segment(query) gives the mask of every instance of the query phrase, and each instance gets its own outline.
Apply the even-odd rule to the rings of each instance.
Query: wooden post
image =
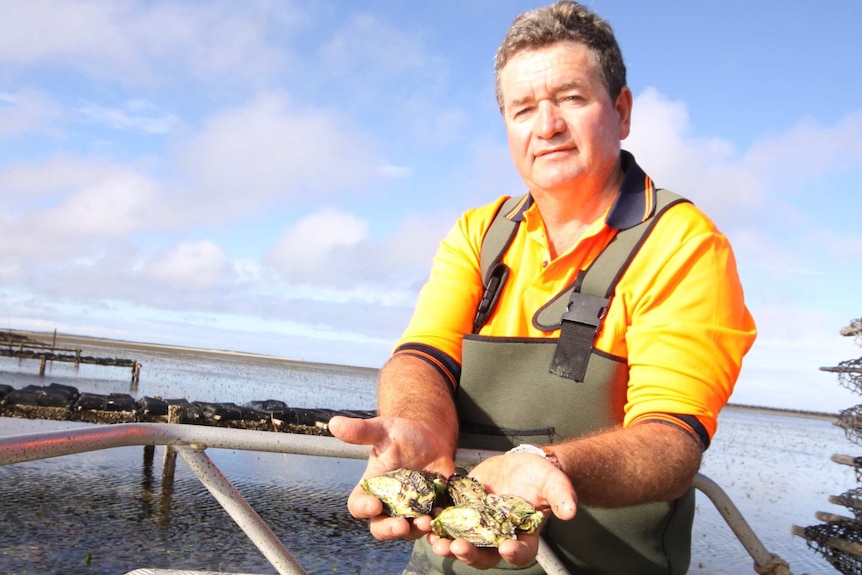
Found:
[[[144,445],[144,464],[145,470],[151,470],[153,465],[154,460],[155,446],[153,445]]]
[[[131,391],[138,391],[139,380],[140,374],[141,364],[135,361],[132,368],[131,385]]]
[[[55,327],[53,334],[52,347],[52,352],[56,346],[56,343],[57,331]]]
[[[44,377],[45,373],[46,365],[46,357],[47,356],[43,355],[41,357],[41,361],[40,365],[39,374],[40,377]]]
[[[163,489],[169,489],[173,486],[175,471],[177,454],[171,445],[166,445],[164,454],[162,480]],[[168,405],[168,423],[180,423],[182,419],[182,407],[175,405]]]

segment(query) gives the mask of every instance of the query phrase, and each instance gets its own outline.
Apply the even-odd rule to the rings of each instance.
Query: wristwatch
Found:
[[[542,456],[559,469],[563,469],[555,453],[547,446],[540,446],[524,443],[513,448],[506,452],[507,454],[514,453],[531,453],[537,455]]]

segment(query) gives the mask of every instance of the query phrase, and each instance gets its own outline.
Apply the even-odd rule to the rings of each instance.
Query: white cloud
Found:
[[[0,236],[0,257],[52,259],[80,254],[90,240],[119,239],[137,231],[160,225],[150,217],[153,206],[158,204],[159,194],[158,183],[131,167],[64,157],[55,157],[45,162],[29,165],[21,164],[0,169],[0,183],[3,232]]]
[[[409,178],[412,174],[412,170],[408,167],[391,165],[390,163],[379,167],[378,172],[383,176],[388,178],[399,179]]]
[[[183,242],[168,252],[154,259],[148,263],[145,269],[145,274],[158,281],[163,282],[172,288],[189,291],[211,288],[220,283],[228,269],[228,263],[226,255],[220,247],[211,241],[203,240],[194,242]]]
[[[757,308],[756,313],[759,334],[757,341],[745,360],[742,374],[732,400],[741,403],[795,408],[836,411],[856,403],[851,394],[839,385],[835,375],[822,372],[819,368],[834,366],[842,361],[858,357],[861,353],[851,338],[839,336],[839,329],[851,318],[800,306],[784,307],[764,305]]]
[[[63,155],[56,155],[40,163],[23,163],[0,165],[0,190],[6,198],[15,198],[15,205],[28,205],[27,200],[37,202],[36,197],[47,196],[60,192],[66,192],[94,184],[118,172],[118,167],[99,160],[92,160]]]
[[[746,150],[740,150],[724,139],[693,136],[686,105],[681,102],[670,101],[654,89],[649,89],[637,97],[634,107],[631,135],[623,146],[634,152],[639,162],[660,186],[666,187],[688,197],[726,229],[738,225],[758,225],[780,218],[804,216],[804,208],[794,201],[812,180],[831,172],[850,170],[848,166],[862,162],[862,111],[849,113],[833,126],[820,125],[809,119],[803,119],[783,133],[773,134],[758,141]],[[850,192],[838,189],[834,191],[836,197]]]
[[[120,108],[107,107],[96,104],[90,104],[82,106],[78,110],[82,117],[87,121],[105,125],[115,130],[131,130],[140,131],[150,134],[163,134],[168,132],[179,123],[179,118],[173,114],[160,109],[157,105],[147,101],[138,99],[126,102],[124,107]]]
[[[269,260],[286,276],[299,283],[315,280],[321,272],[338,266],[337,251],[349,249],[366,240],[368,236],[368,224],[350,213],[332,209],[325,209],[304,218],[291,227],[285,230],[278,242],[269,255]]]
[[[10,0],[0,4],[0,61],[8,65],[30,66],[47,62],[61,62],[93,76],[111,79],[124,84],[159,83],[168,69],[207,79],[261,80],[279,64],[285,56],[265,44],[270,28],[277,23],[289,29],[302,21],[302,16],[291,3],[262,1],[237,3],[226,1],[196,3],[131,1],[118,3],[93,0],[70,0],[58,3],[47,0]]]
[[[0,140],[17,135],[34,132],[53,132],[52,123],[63,116],[63,108],[53,98],[41,91],[28,88],[23,88],[15,92],[0,93]]]
[[[354,130],[349,120],[336,113],[308,108],[291,108],[285,94],[267,93],[258,96],[244,106],[219,113],[207,121],[202,131],[183,142],[176,151],[177,175],[183,188],[172,191],[172,202],[178,202],[190,218],[222,218],[257,212],[264,206],[316,199],[339,190],[359,190],[375,173],[376,144],[372,138]]]
[[[800,182],[805,182],[846,165],[862,162],[862,109],[848,114],[834,125],[824,126],[809,118],[804,118],[784,132],[762,140],[755,144],[746,155],[746,163],[753,169],[768,175],[774,183],[781,185],[781,195],[800,192]]]
[[[756,175],[739,165],[739,153],[730,142],[715,137],[701,138],[692,136],[687,108],[684,103],[671,101],[654,89],[648,89],[636,98],[633,109],[631,136],[622,145],[634,153],[639,163],[659,185],[686,196],[714,218],[720,221],[733,217],[761,202],[763,193],[761,180]]]
[[[135,172],[120,172],[93,185],[79,190],[60,205],[45,211],[31,221],[39,231],[52,233],[58,236],[65,235],[91,237],[120,237],[150,226],[145,218],[156,198],[155,187],[151,180]]]
[[[416,36],[391,26],[370,15],[359,14],[352,17],[349,22],[330,39],[321,49],[321,59],[324,65],[324,69],[330,76],[342,76],[346,74],[352,77],[383,74],[398,74],[423,68],[427,62]]]

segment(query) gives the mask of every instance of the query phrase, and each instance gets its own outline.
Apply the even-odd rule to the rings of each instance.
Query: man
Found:
[[[577,2],[563,1],[518,16],[495,56],[497,93],[513,161],[530,194],[503,206],[506,197],[464,214],[442,242],[410,324],[380,375],[378,417],[365,421],[334,417],[329,429],[344,441],[372,446],[365,477],[400,467],[454,473],[453,456],[458,445],[504,450],[518,444],[533,445],[484,460],[469,473],[493,492],[519,494],[550,514],[543,535],[572,573],[666,575],[686,573],[689,564],[693,498],[691,484],[755,334],[727,239],[693,205],[657,188],[620,144],[629,134],[632,99],[620,50],[609,25]],[[383,516],[381,502],[356,488],[347,502],[352,516],[370,519],[370,531],[377,539],[418,539],[407,573],[471,573],[497,566],[537,573],[538,534],[506,542],[495,549],[478,549],[460,538],[452,541],[430,534],[430,517],[407,520]],[[482,244],[507,224],[513,236],[495,248]],[[499,211],[508,222],[491,226]]]

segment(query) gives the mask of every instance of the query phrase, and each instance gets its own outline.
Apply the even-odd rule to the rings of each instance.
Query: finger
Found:
[[[448,543],[448,549],[450,554],[460,561],[478,569],[488,569],[498,564],[501,557],[496,548],[478,548],[467,541],[463,539],[456,539]],[[438,545],[442,548],[446,547],[438,542]]]
[[[361,519],[367,519],[375,517],[383,513],[383,506],[381,501],[377,498],[365,493],[361,486],[357,485],[352,491],[348,498],[347,506],[350,513],[354,518]]]
[[[428,515],[424,516],[418,517],[413,519],[413,523],[416,528],[423,533],[431,533],[431,525],[432,517]]]
[[[372,519],[369,523],[369,528],[372,535],[380,541],[407,538],[411,531],[411,524],[407,519],[399,517],[379,516]]]
[[[518,567],[523,567],[529,565],[534,561],[538,551],[538,538],[524,538],[520,540],[508,540],[501,543],[498,549],[499,555],[508,562]]]

